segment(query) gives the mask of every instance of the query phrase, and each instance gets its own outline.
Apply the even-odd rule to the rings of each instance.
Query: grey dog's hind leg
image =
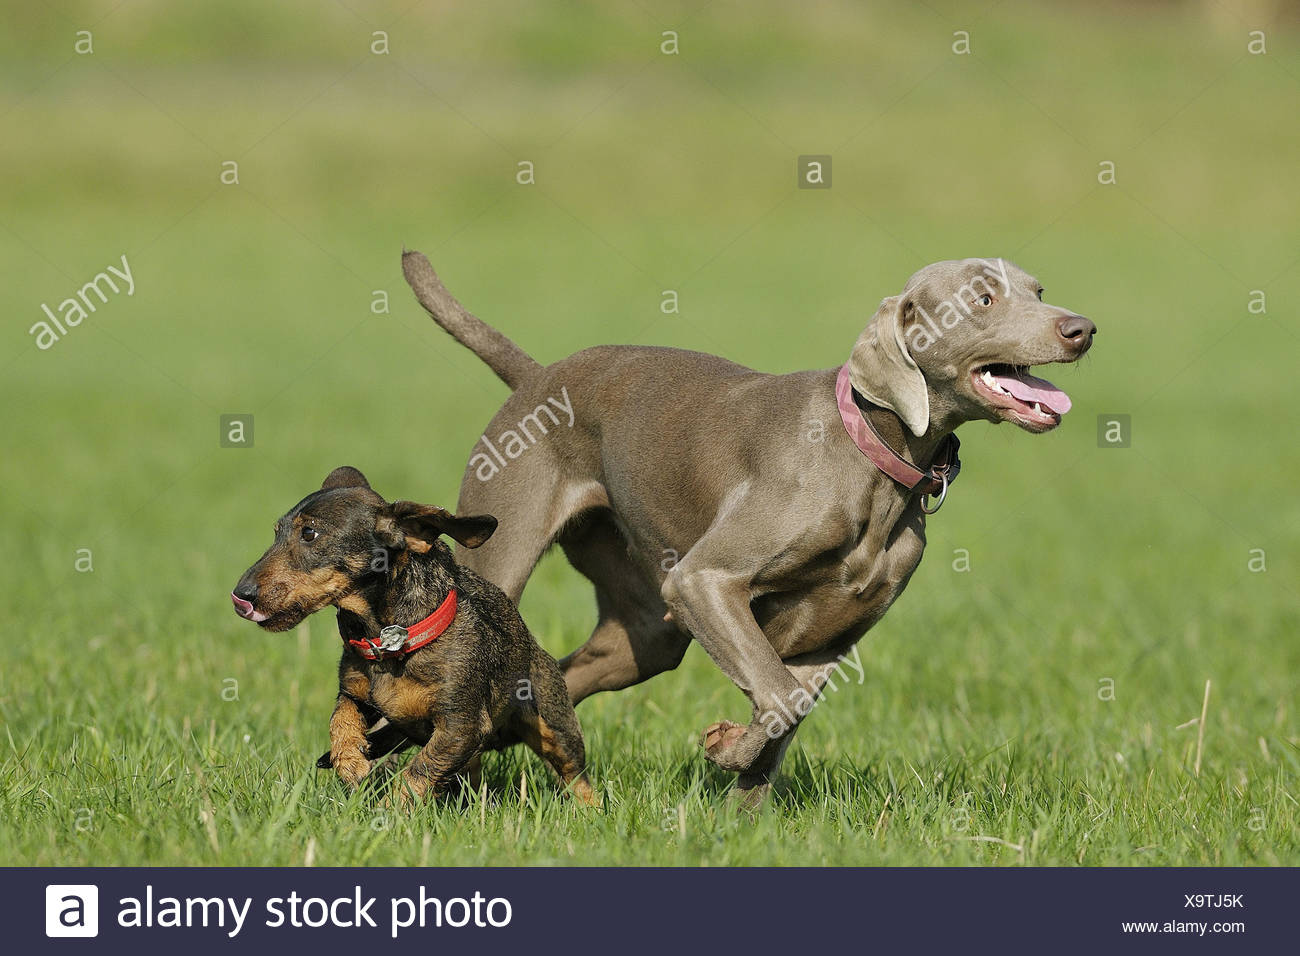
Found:
[[[628,556],[626,544],[606,511],[585,516],[581,523],[568,529],[559,541],[572,565],[595,585],[599,618],[589,640],[559,662],[574,703],[598,692],[622,689],[678,666],[689,644],[689,637],[663,618],[667,610],[658,591],[646,582],[646,575]]]

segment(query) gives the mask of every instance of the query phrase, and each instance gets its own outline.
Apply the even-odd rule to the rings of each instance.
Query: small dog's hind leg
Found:
[[[556,665],[548,658],[544,663],[547,672],[542,680],[535,682],[535,707],[520,707],[511,725],[521,739],[556,772],[565,788],[587,806],[599,806],[601,801],[588,780],[585,770],[585,749],[581,730]]]

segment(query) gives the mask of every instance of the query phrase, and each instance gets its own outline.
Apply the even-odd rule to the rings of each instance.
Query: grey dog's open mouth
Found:
[[[1049,381],[1029,374],[1029,366],[1021,366],[1004,363],[993,363],[975,368],[971,374],[975,391],[994,407],[1008,412],[1023,424],[1039,430],[1047,430],[1059,424],[1062,416],[1070,410],[1072,404],[1068,395]]]

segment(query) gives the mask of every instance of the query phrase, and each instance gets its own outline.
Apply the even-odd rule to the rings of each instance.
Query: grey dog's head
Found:
[[[864,397],[895,412],[916,436],[933,429],[947,431],[968,420],[1010,421],[1033,433],[1054,429],[1070,406],[1069,396],[1049,382],[1029,374],[1030,366],[1076,361],[1089,350],[1096,327],[1089,319],[1041,300],[1043,288],[1036,278],[1003,259],[967,259],[936,262],[913,274],[900,294],[886,298],[856,343],[849,360],[852,385]]]

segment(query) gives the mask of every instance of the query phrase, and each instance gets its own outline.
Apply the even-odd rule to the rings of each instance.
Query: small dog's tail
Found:
[[[485,362],[506,384],[515,389],[541,370],[541,365],[510,339],[466,310],[447,290],[424,255],[414,250],[402,252],[403,273],[419,302],[436,323]]]

